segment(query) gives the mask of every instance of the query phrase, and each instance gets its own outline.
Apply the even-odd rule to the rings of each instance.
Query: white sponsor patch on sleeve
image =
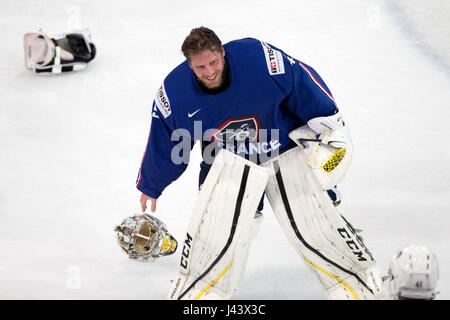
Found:
[[[282,55],[283,54],[279,51],[274,49],[264,42],[261,41],[265,56],[269,73],[272,75],[277,75],[286,73],[285,72],[284,63]]]
[[[155,100],[156,105],[159,110],[164,117],[165,118],[167,118],[171,113],[171,106],[163,83],[162,85],[158,90]]]

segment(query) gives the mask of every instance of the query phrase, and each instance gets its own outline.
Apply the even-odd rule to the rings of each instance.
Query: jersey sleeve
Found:
[[[157,107],[154,101],[152,111],[152,118],[149,136],[145,152],[143,157],[136,184],[137,189],[149,196],[156,199],[160,196],[165,188],[174,181],[179,178],[186,169],[188,164],[189,154],[183,154],[181,158],[179,154],[173,155],[174,150],[180,152],[180,140],[173,141],[174,126],[172,117],[167,115],[164,111]],[[184,140],[183,145],[189,144],[187,148],[183,148],[182,151],[189,153],[193,146],[193,142]]]
[[[337,107],[334,98],[329,89],[318,73],[311,67],[302,62],[285,55],[286,74],[291,76],[291,88],[285,104],[290,111],[299,117],[305,123],[313,118],[324,116],[328,116],[336,113]]]

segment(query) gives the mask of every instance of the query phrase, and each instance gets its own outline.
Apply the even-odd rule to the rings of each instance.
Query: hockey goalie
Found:
[[[384,295],[374,259],[360,237],[341,215],[336,206],[340,200],[337,192],[331,192],[343,179],[352,159],[352,143],[341,113],[328,86],[315,69],[267,42],[253,38],[236,39],[224,44],[212,29],[202,26],[192,29],[180,47],[186,59],[168,74],[157,91],[152,107],[150,133],[135,186],[141,191],[140,204],[144,213],[150,200],[152,213],[156,210],[157,200],[168,186],[179,178],[187,168],[190,153],[196,142],[202,143],[202,161],[199,178],[200,191],[189,222],[184,242],[180,242],[181,259],[178,273],[168,294],[168,299],[227,299],[232,297],[244,274],[248,251],[258,232],[263,217],[261,213],[263,195],[267,198],[285,234],[298,254],[316,276],[330,299],[379,299]],[[209,161],[209,146],[219,146],[218,152],[210,152],[214,162]]]
[[[224,149],[217,156],[199,194],[188,228],[182,251],[179,272],[168,295],[168,299],[230,299],[238,287],[243,276],[250,244],[256,236],[263,217],[256,209],[264,191],[284,232],[300,257],[317,277],[329,299],[383,299],[387,297],[375,260],[361,238],[339,212],[328,191],[343,179],[352,157],[352,141],[340,114],[311,119],[308,124],[291,132],[289,136],[298,145],[259,166]]]

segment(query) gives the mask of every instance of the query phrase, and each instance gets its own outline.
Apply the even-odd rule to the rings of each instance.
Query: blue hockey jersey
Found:
[[[227,89],[217,94],[210,94],[201,90],[195,75],[186,61],[177,66],[165,79],[158,91],[152,107],[152,119],[149,138],[137,180],[137,188],[149,197],[158,198],[166,187],[180,176],[187,167],[190,151],[197,140],[210,141],[219,146],[249,157],[256,155],[259,163],[265,154],[281,151],[293,145],[288,136],[289,132],[315,117],[333,115],[337,109],[329,89],[313,68],[291,57],[281,50],[267,43],[250,38],[230,42],[224,45],[225,55],[231,73],[231,81]],[[188,148],[180,148],[181,143],[188,144]],[[240,139],[246,143],[235,143]],[[233,138],[233,143],[228,143]]]

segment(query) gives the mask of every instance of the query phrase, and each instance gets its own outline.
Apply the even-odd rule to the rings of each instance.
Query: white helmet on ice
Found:
[[[394,255],[391,261],[389,269],[390,282],[392,293],[397,297],[416,299],[434,299],[437,293],[437,282],[439,278],[439,268],[437,259],[435,254],[429,250],[426,246],[410,245],[403,248]]]

